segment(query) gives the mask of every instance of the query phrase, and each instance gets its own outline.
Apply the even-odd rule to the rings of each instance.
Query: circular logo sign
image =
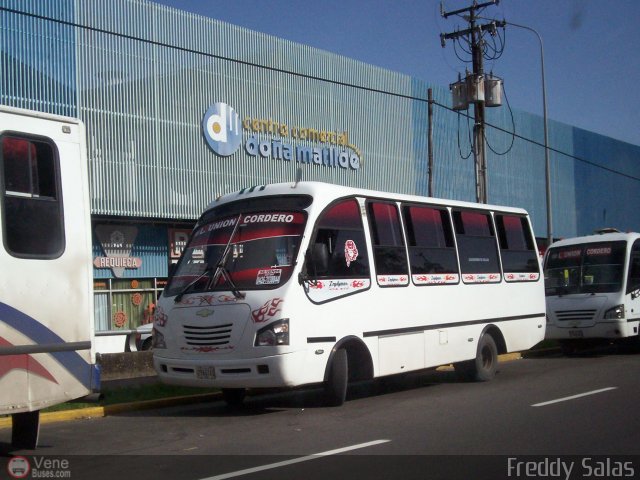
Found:
[[[7,471],[12,478],[22,479],[27,477],[31,469],[28,461],[25,457],[19,456],[15,456],[9,460],[7,467]]]
[[[202,127],[205,138],[211,149],[217,154],[221,156],[228,156],[236,152],[240,145],[242,137],[241,125],[238,113],[230,106],[221,102],[212,105],[205,114],[202,121]]]

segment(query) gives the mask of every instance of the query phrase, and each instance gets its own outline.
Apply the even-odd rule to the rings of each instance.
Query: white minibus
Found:
[[[344,403],[348,382],[402,373],[452,363],[464,378],[489,381],[495,374],[498,353],[526,350],[543,340],[545,319],[543,284],[539,259],[527,213],[520,209],[354,189],[325,183],[297,182],[254,187],[222,196],[210,204],[199,220],[172,277],[158,302],[154,326],[154,365],[161,380],[170,384],[221,388],[227,403],[241,403],[246,388],[277,387],[323,384],[327,403],[337,405]]]
[[[546,291],[547,315],[546,338],[559,340],[564,353],[573,353],[582,346],[599,341],[609,341],[638,336],[640,317],[640,233],[623,233],[606,229],[593,235],[563,240],[553,243],[546,253],[544,268]]]
[[[0,415],[12,415],[12,443],[15,447],[32,449],[37,446],[39,427],[39,411],[48,406],[85,396],[98,387],[99,377],[92,348],[93,321],[91,245],[91,231],[86,150],[84,125],[76,119],[0,106]]]

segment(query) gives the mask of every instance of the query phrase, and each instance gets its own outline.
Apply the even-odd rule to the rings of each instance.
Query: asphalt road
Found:
[[[485,383],[459,383],[451,371],[431,371],[353,387],[344,406],[330,409],[319,403],[320,391],[314,389],[248,397],[244,409],[230,410],[221,402],[160,409],[42,426],[38,451],[12,451],[9,445],[10,430],[0,430],[0,451],[9,456],[24,455],[33,465],[38,458],[66,460],[72,478],[273,479],[362,478],[616,478],[640,478],[640,355],[601,350],[598,354],[572,358],[558,356],[502,362],[495,380]],[[0,464],[0,476],[6,472]]]

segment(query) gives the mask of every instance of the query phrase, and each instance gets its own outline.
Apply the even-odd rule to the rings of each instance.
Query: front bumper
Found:
[[[255,358],[233,359],[201,358],[179,359],[162,356],[160,352],[155,350],[153,359],[154,367],[161,381],[167,384],[198,387],[238,388],[259,388],[292,387],[316,381],[304,375],[304,364],[306,352],[302,351]]]
[[[545,339],[567,340],[594,339],[618,339],[627,337],[637,335],[639,322],[638,320],[629,321],[625,320],[613,320],[609,321],[599,321],[590,326],[579,326],[573,327],[563,326],[559,326],[553,323],[546,324],[546,330]]]

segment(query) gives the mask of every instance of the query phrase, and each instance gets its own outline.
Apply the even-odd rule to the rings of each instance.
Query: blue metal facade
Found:
[[[0,103],[78,117],[87,124],[93,213],[102,216],[192,220],[216,194],[252,185],[293,179],[297,166],[303,166],[303,178],[359,187],[423,195],[427,194],[427,83],[319,50],[141,0],[83,1],[0,0]],[[626,230],[640,230],[640,218],[634,205],[640,201],[640,147],[552,121],[550,127],[554,236],[565,237],[584,234],[604,225]],[[526,208],[530,212],[537,237],[546,236],[543,124],[540,116],[513,110],[516,138],[501,130],[513,131],[507,107],[488,111],[488,122],[503,130],[487,127],[489,202]],[[474,170],[469,141],[470,120],[442,106],[450,104],[448,89],[433,85],[436,103],[434,120],[435,196],[469,201],[475,199]],[[358,153],[359,169],[335,168],[250,154],[246,142],[252,137],[266,145],[276,141],[312,148],[328,147],[308,138],[292,138],[293,127],[348,134],[350,148],[338,145],[327,146]],[[206,144],[201,125],[205,111],[216,102],[224,102],[240,113],[240,119],[263,119],[288,126],[287,136],[244,128],[241,148],[231,156],[219,157]]]

